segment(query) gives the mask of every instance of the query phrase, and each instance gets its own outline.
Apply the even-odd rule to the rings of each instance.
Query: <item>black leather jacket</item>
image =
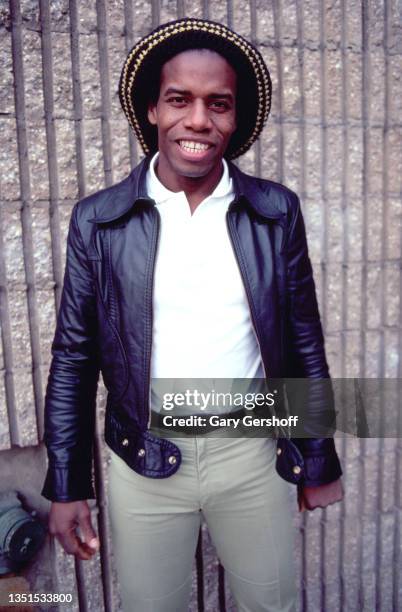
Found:
[[[74,206],[69,228],[64,286],[52,352],[52,358],[45,403],[45,442],[48,450],[49,466],[42,494],[53,501],[70,501],[95,497],[92,479],[92,453],[95,419],[95,399],[100,370],[108,392],[105,422],[106,443],[137,472],[147,477],[167,478],[179,469],[181,457],[179,448],[170,440],[158,438],[149,432],[150,365],[152,341],[152,299],[153,275],[160,222],[159,213],[145,191],[147,169],[150,161],[147,157],[122,182],[87,197]],[[248,176],[229,163],[236,195],[227,212],[228,230],[244,284],[267,377],[328,377],[323,338],[299,200],[296,194],[281,184]],[[294,440],[298,448],[290,447],[287,440],[281,442],[279,473],[294,482],[317,486],[335,480],[342,474],[332,438]],[[292,472],[293,451],[301,451],[302,470],[297,473]]]

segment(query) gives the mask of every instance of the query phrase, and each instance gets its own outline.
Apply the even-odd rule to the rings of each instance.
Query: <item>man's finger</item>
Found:
[[[87,560],[91,558],[95,551],[91,549],[79,539],[75,531],[70,530],[62,534],[57,535],[57,537],[64,550],[69,554],[78,556],[81,560]]]
[[[62,544],[64,549],[71,554],[75,555],[77,557],[82,560],[88,560],[94,555],[95,551],[91,549],[76,536],[75,537],[74,544],[68,544],[66,545],[65,540],[62,540]]]
[[[76,554],[78,550],[78,539],[74,530],[70,530],[63,533],[56,534],[56,536],[65,551],[69,554]]]
[[[78,549],[77,553],[76,553],[80,559],[84,560],[88,560],[92,558],[96,551],[95,549],[91,548],[85,543],[79,540]]]
[[[93,528],[90,515],[89,513],[78,518],[80,530],[81,530],[82,536],[84,542],[91,550],[95,551],[99,549],[99,541]]]

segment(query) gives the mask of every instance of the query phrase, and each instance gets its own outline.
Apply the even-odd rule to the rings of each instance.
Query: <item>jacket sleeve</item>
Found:
[[[320,439],[318,431],[334,432],[335,415],[332,394],[328,392],[328,384],[329,372],[325,354],[324,340],[318,307],[311,263],[309,258],[304,221],[301,210],[299,198],[294,194],[296,200],[286,244],[287,254],[287,282],[286,293],[287,297],[286,318],[286,355],[287,371],[286,376],[292,378],[320,379],[305,385],[308,397],[301,416],[305,420],[302,424],[307,436],[309,432],[315,437],[299,437],[291,439],[303,455],[304,468],[300,484],[307,486],[317,486],[334,481],[343,475],[331,433]]]
[[[48,455],[48,469],[41,495],[52,501],[76,501],[95,497],[92,482],[92,449],[94,437],[96,398],[99,369],[95,346],[96,330],[96,314],[94,281],[91,275],[84,245],[77,221],[78,203],[73,210],[68,233],[66,267],[61,301],[54,340],[52,346],[52,358],[45,400],[45,429],[44,438]]]

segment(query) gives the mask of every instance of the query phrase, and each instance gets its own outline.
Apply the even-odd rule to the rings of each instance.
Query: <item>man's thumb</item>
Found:
[[[90,516],[82,517],[79,523],[82,534],[84,541],[89,547],[94,549],[98,549],[100,544],[92,525]]]

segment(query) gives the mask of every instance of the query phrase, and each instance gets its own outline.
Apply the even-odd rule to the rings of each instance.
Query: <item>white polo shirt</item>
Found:
[[[155,202],[161,218],[160,232],[155,266],[153,300],[153,341],[151,357],[151,378],[175,379],[180,378],[263,378],[263,373],[260,353],[251,320],[248,302],[238,266],[227,229],[226,218],[227,209],[234,197],[232,180],[229,176],[227,163],[223,159],[223,174],[213,193],[203,200],[192,214],[184,192],[171,192],[160,182],[154,170],[158,153],[152,159],[147,175],[147,193]]]

